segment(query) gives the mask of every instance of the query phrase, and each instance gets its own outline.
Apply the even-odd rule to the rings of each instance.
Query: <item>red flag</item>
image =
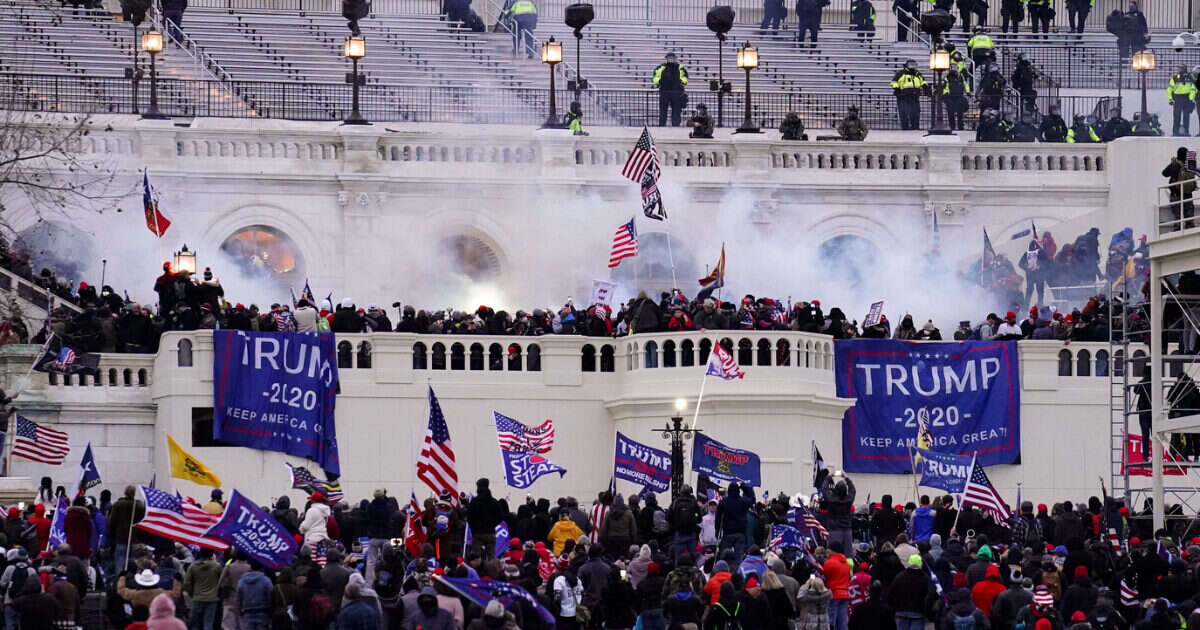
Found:
[[[404,531],[404,544],[411,556],[416,557],[420,556],[421,547],[426,541],[427,537],[421,522],[422,514],[414,492],[411,496],[409,505],[406,512],[408,512]]]
[[[157,200],[153,198],[148,180],[148,174],[144,172],[144,193],[143,197],[145,218],[146,224],[149,230],[157,236],[161,238],[170,225],[170,221],[158,210],[157,204]]]
[[[1128,475],[1133,476],[1151,476],[1152,472],[1149,460],[1143,456],[1142,445],[1142,437],[1135,434],[1128,434],[1126,440],[1125,458],[1122,463],[1121,474],[1125,474],[1126,465],[1128,468]],[[1186,475],[1186,470],[1180,466],[1163,465],[1163,475]],[[1177,460],[1165,449],[1161,447],[1164,464]]]

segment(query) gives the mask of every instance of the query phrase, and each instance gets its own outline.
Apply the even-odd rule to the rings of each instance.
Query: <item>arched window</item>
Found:
[[[431,368],[434,370],[446,370],[446,352],[444,344],[440,342],[435,342],[432,347]]]
[[[1125,371],[1124,358],[1124,351],[1119,349],[1115,351],[1113,358],[1113,365],[1112,367],[1114,376],[1123,376]]]
[[[1096,377],[1105,377],[1109,376],[1109,367],[1108,360],[1109,356],[1106,350],[1101,349],[1096,352],[1095,359],[1095,368],[1094,372]]]
[[[581,362],[581,372],[596,372],[596,352],[595,347],[590,344],[585,344],[582,349]]]
[[[470,345],[469,368],[472,371],[482,371],[484,368],[484,352],[482,344],[478,343],[474,343]]]
[[[760,339],[757,344],[757,350],[756,365],[763,366],[771,366],[771,361],[772,347],[770,342],[766,339]]]
[[[508,371],[522,371],[522,348],[516,344],[510,344],[508,347]]]
[[[425,344],[421,342],[418,342],[413,345],[413,370],[423,370],[427,369],[427,350]]]
[[[738,343],[737,361],[739,365],[753,365],[753,343],[749,338],[741,338]]]
[[[1072,376],[1072,357],[1070,351],[1063,349],[1058,353],[1058,376]]]
[[[611,373],[615,371],[615,349],[613,345],[609,344],[606,344],[601,347],[600,371]]]
[[[184,338],[179,341],[177,345],[177,367],[193,367],[192,343],[190,339]]]
[[[465,370],[465,349],[462,344],[455,342],[451,347],[450,370]]]
[[[662,365],[667,368],[676,367],[676,343],[672,340],[668,340],[663,342],[663,358]]]
[[[627,366],[626,370],[630,371],[634,370],[634,366],[635,362],[634,359],[636,355],[636,344],[627,344],[627,351],[626,356],[627,362]]]
[[[370,343],[366,341],[362,341],[358,346],[356,367],[360,369],[368,369],[372,367],[372,348]]]
[[[63,381],[62,379],[62,385],[69,386],[73,384],[73,380],[71,374],[62,374]]]
[[[657,343],[652,340],[646,342],[644,346],[645,364],[645,368],[658,368],[658,350]]]
[[[108,372],[108,386],[118,386],[118,373],[115,368],[111,368]]]
[[[537,344],[529,344],[526,349],[527,354],[526,361],[526,370],[532,372],[540,372],[540,346]]]
[[[502,346],[498,343],[494,343],[489,346],[488,357],[488,369],[492,371],[499,371],[503,370],[503,355],[504,351]]]
[[[681,356],[680,365],[683,367],[690,367],[695,365],[695,345],[693,341],[689,339],[685,339],[680,345],[681,349]]]
[[[790,352],[791,351],[790,342],[786,339],[779,339],[776,345],[776,365],[781,366],[789,366],[791,357]]]
[[[127,368],[123,370],[122,375],[123,385],[127,387],[132,385],[133,374],[131,369]]]
[[[87,383],[87,375],[82,373],[81,373],[76,376],[78,376],[77,385],[80,386],[85,386]],[[143,371],[144,373],[144,370],[139,372],[139,377]],[[143,384],[142,382],[138,384]]]
[[[706,365],[712,349],[712,344],[711,339],[705,338],[700,341],[699,345],[700,353],[698,359],[698,365]]]
[[[1091,376],[1091,355],[1089,351],[1085,349],[1080,349],[1077,354],[1076,365],[1076,376]]]
[[[338,343],[337,352],[338,369],[349,369],[353,367],[352,363],[353,357],[353,345],[348,341],[344,340]]]
[[[144,386],[148,385],[148,372],[145,368],[137,370],[137,380],[138,386]],[[83,384],[82,377],[80,383]]]

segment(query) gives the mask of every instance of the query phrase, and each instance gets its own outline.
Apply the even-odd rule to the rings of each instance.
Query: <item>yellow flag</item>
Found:
[[[168,433],[167,437],[170,457],[171,476],[191,481],[197,484],[213,486],[218,488],[222,485],[220,478],[207,467],[181,448]]]

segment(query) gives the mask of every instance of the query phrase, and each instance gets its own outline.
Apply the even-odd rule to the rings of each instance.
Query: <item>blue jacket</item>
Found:
[[[337,629],[342,630],[379,630],[379,619],[373,606],[365,600],[360,599],[350,603],[343,608],[337,618]],[[447,612],[445,616],[451,616]],[[453,617],[450,621],[453,625]],[[439,613],[444,612],[439,609]],[[422,616],[418,611],[418,616]]]
[[[270,597],[272,589],[272,582],[261,571],[253,570],[244,575],[238,582],[237,593],[241,614],[254,613],[268,614],[270,608]]]
[[[928,506],[920,506],[914,512],[912,518],[913,542],[928,541],[934,532],[934,528],[935,512]]]

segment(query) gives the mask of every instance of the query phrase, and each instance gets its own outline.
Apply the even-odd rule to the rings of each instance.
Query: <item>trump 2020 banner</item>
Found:
[[[846,411],[843,420],[843,467],[847,472],[897,474],[911,472],[910,448],[918,447],[918,432],[924,427],[928,432],[930,450],[958,454],[976,453],[981,466],[1018,463],[1020,452],[1020,387],[1017,345],[1015,341],[981,341],[918,343],[894,340],[855,339],[835,341],[835,373],[837,396],[856,399],[855,405]]]
[[[213,333],[214,349],[214,438],[226,443],[257,449],[282,452],[316,461],[327,473],[340,474],[334,417],[335,400],[338,387],[336,344],[333,334],[276,333],[218,330]]]
[[[668,492],[671,480],[671,459],[669,453],[650,447],[628,438],[617,431],[614,461],[614,478],[632,482],[657,493]]]
[[[959,455],[916,449],[920,461],[918,467],[922,475],[920,485],[944,490],[952,494],[960,494],[964,492],[966,482],[972,470],[972,455]]]
[[[264,565],[274,569],[279,569],[289,565],[298,549],[298,544],[285,528],[260,508],[235,489],[225,509],[222,518],[210,527],[205,536],[222,540]]]
[[[761,487],[760,457],[752,452],[727,446],[701,433],[695,433],[694,438],[694,448],[692,458],[692,470],[699,472],[711,478],[725,481],[745,483],[752,487]]]

